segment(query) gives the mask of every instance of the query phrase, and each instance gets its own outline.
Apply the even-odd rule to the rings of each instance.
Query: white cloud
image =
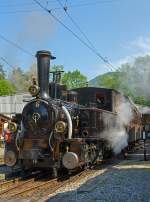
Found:
[[[134,55],[141,55],[141,54],[143,55],[148,53],[149,55],[150,49],[150,39],[149,37],[145,37],[141,36],[135,39],[136,40],[131,41],[124,45],[124,44],[120,46],[124,49],[128,49],[126,50],[130,51],[134,53]]]
[[[117,68],[121,66],[122,64],[129,63],[131,64],[134,63],[134,62],[136,58],[141,56],[150,55],[150,52],[146,52],[140,53],[141,52],[133,54],[132,55],[126,56],[125,57],[120,59],[113,63],[113,65]]]
[[[140,50],[145,52],[146,51],[150,51],[150,38],[146,37],[143,37],[141,36],[139,37],[135,40],[129,43],[129,46],[132,48],[134,48],[140,51]]]
[[[149,37],[145,37],[141,36],[136,39],[130,42],[126,45],[121,45],[122,47],[126,49],[130,49],[130,50],[132,53],[130,55],[126,56],[123,58],[122,58],[112,64],[116,67],[120,67],[123,64],[127,63],[131,63],[132,64],[134,62],[135,58],[139,57],[140,56],[150,55],[150,39]]]
[[[140,56],[150,55],[150,38],[141,36],[136,39],[128,43],[126,44],[128,45],[121,45],[122,48],[130,50],[131,54],[119,59],[119,60],[110,63],[116,68],[114,69],[118,69],[122,64],[129,63],[131,64],[134,63],[135,59]],[[97,68],[93,68],[93,75],[90,75],[89,78],[93,78],[95,75],[99,75],[109,71],[109,69],[105,66],[107,65],[100,64],[96,66],[98,67]]]

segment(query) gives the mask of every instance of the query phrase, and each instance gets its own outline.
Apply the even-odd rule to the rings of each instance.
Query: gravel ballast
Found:
[[[71,183],[66,187],[58,190],[55,196],[51,197],[48,201],[53,202],[85,202],[83,201],[90,202],[150,202],[150,162],[138,161],[124,161],[116,165],[110,166],[106,169],[107,168],[100,170],[96,171],[94,175],[89,176],[79,182],[75,184]]]

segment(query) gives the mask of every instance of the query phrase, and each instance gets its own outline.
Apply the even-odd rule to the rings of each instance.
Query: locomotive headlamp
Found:
[[[58,121],[57,123],[56,121],[55,128],[56,132],[59,133],[64,133],[66,129],[67,125],[66,123],[62,121]]]
[[[32,96],[37,96],[39,92],[39,87],[36,85],[32,85],[29,87],[29,91]]]
[[[17,124],[14,122],[9,122],[8,124],[8,128],[10,132],[16,132],[17,130]]]
[[[9,151],[5,152],[4,157],[4,161],[7,166],[11,166],[10,167],[15,165],[17,160],[16,154],[12,151],[11,150],[7,150]]]

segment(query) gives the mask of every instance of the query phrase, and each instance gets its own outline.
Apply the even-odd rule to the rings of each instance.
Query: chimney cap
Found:
[[[56,59],[56,57],[52,56],[51,52],[46,50],[41,50],[36,52],[36,57],[41,56],[49,56],[51,60],[52,59]]]

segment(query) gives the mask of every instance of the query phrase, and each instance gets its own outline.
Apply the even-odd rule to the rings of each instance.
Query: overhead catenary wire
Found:
[[[0,33],[0,38],[6,42],[10,44],[23,52],[33,57],[35,56],[27,50],[22,47],[15,42],[12,41],[8,39],[4,36],[1,34]]]
[[[99,4],[106,3],[110,3],[120,1],[118,0],[105,0],[101,1],[91,2],[76,4],[70,4],[66,7],[69,8],[75,8],[87,6],[93,6]],[[17,8],[16,9],[18,10],[14,10],[14,8],[8,11],[6,10],[0,11],[0,14],[17,14],[26,13],[30,13],[35,11],[36,13],[36,11],[39,12],[41,11],[42,12],[41,10],[33,8],[27,9],[27,8],[23,10],[21,6],[21,9]],[[53,8],[49,9],[52,11],[58,10],[62,10],[62,7],[55,7]],[[49,5],[48,3],[47,6]],[[66,6],[66,3],[65,4]]]
[[[98,4],[111,3],[113,3],[118,1],[120,0],[101,0],[103,1],[99,1],[93,2],[94,1],[90,2],[83,3],[77,4],[71,4],[67,7],[72,8],[82,7],[89,6],[94,6]],[[56,9],[61,9],[59,8],[53,8]]]
[[[82,31],[80,27],[71,16],[68,12],[67,10],[68,10],[67,6],[65,5],[64,7],[60,0],[57,0],[57,1],[65,12],[68,17],[75,26],[80,32],[88,42],[91,46],[91,47],[95,49],[94,45],[92,43],[88,38],[84,32]]]
[[[12,68],[14,71],[15,67],[9,63],[6,59],[7,58],[5,58],[1,56],[0,55],[0,59],[4,62],[11,68]]]
[[[109,3],[118,1],[120,0],[94,0],[96,1],[92,0],[90,1],[84,0],[82,1],[79,2],[81,3],[71,4],[68,5],[72,6],[80,6],[84,5],[82,6],[86,5],[84,6],[88,5],[92,5],[105,3]],[[8,8],[22,6],[20,7],[25,6],[30,6],[30,7],[35,4],[31,2],[20,2],[16,3],[14,2],[4,3],[0,2],[0,8],[3,7],[4,7]],[[58,1],[56,0],[50,1],[46,0],[46,3],[55,3]],[[66,0],[65,3],[65,5],[69,3],[70,2]]]
[[[0,2],[0,6],[7,6],[5,7],[9,6],[7,7],[12,6],[27,6],[25,5],[30,6],[35,4],[29,0],[29,1],[26,0],[25,2],[21,1],[17,2],[13,1],[15,2],[11,1],[7,2]],[[45,0],[46,2],[50,3],[54,3],[57,1],[55,0]]]
[[[6,10],[0,11],[0,14],[15,14],[28,13],[36,11],[34,12],[39,12],[42,10],[33,8],[30,6],[30,9],[24,8],[26,9],[22,9],[22,6],[21,9],[17,8],[17,6],[15,11],[13,7],[13,11],[11,8],[11,4],[10,7],[9,6],[6,8],[9,8],[12,10]],[[87,6],[93,6],[98,4],[107,3],[111,3],[119,1],[120,0],[102,0],[100,1],[95,1],[83,3],[82,2],[79,4],[68,4],[67,8],[75,8]],[[50,9],[52,10],[50,11],[61,10],[62,10],[62,7],[55,7]],[[47,3],[47,7],[49,2],[49,0]],[[65,3],[66,6],[67,2],[67,0]],[[34,5],[34,3],[31,4]],[[25,6],[23,5],[22,5],[23,7]],[[0,6],[1,8],[1,4]],[[21,7],[21,4],[20,5]]]
[[[65,6],[67,6],[68,0],[65,1]]]
[[[67,26],[57,17],[52,13],[52,10],[48,9],[44,6],[37,0],[33,0],[34,2],[44,10],[56,21],[60,24],[67,30],[77,39],[84,45],[89,49],[95,54],[106,64],[108,65],[112,72],[114,69],[113,65],[112,65],[107,61],[109,60],[107,60],[102,56],[97,53],[94,48],[93,48],[81,38]]]
[[[2,56],[0,56],[0,60],[4,62],[9,68],[10,69],[13,71],[16,69],[12,64],[11,65],[9,61],[8,63],[8,60]],[[9,72],[7,68],[6,72],[5,70],[3,71],[8,73],[4,74],[8,76]],[[4,69],[5,69],[5,68],[4,67]]]
[[[105,58],[98,52],[96,48],[88,37],[78,24],[72,17],[68,12],[67,7],[67,5],[63,6],[62,2],[59,0],[56,1],[59,3],[59,4],[63,9],[66,14],[71,21],[79,31],[87,41],[90,45],[95,51],[95,52],[103,61],[109,65],[110,65],[111,68],[114,69],[113,65],[110,63],[109,62],[106,58]]]

